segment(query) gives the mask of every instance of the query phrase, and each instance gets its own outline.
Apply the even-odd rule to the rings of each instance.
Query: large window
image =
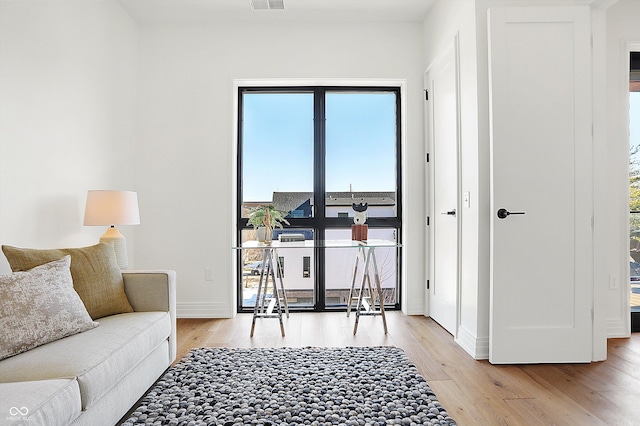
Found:
[[[354,213],[352,203],[366,203],[370,237],[397,241],[401,234],[400,91],[394,87],[309,87],[267,88],[248,87],[239,89],[238,156],[238,242],[256,239],[256,232],[246,221],[252,207],[270,204],[285,214],[289,225],[274,231],[274,238],[287,233],[301,234],[308,240],[350,239]],[[294,308],[322,310],[346,307],[352,276],[353,260],[349,261],[341,250],[300,248],[280,250],[282,274],[290,306]],[[258,282],[262,251],[239,251],[239,311],[253,308]],[[399,252],[395,249],[380,255],[384,258],[380,265],[383,291],[387,307],[399,307]]]

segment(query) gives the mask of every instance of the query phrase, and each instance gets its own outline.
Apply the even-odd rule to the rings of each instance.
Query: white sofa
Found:
[[[134,312],[108,316],[95,320],[101,325],[90,330],[54,341],[0,361],[0,424],[39,426],[70,425],[115,425],[174,361],[176,356],[175,288],[175,271],[157,271],[123,271],[125,291]]]

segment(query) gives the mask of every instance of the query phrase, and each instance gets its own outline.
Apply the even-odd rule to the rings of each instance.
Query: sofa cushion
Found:
[[[66,255],[63,259],[44,264],[24,272],[16,272],[10,275],[0,275],[0,331],[0,359],[4,359],[52,341],[96,327],[99,323],[93,322],[74,288],[70,271],[70,256]]]
[[[88,409],[76,420],[69,426],[119,425],[118,421],[126,414],[165,371],[170,367],[168,341],[165,341],[116,384],[113,388]]]
[[[135,312],[106,317],[99,320],[100,327],[53,342],[4,360],[0,364],[0,383],[30,380],[40,380],[64,377],[77,377],[82,398],[82,409],[87,409],[114,386],[150,353],[167,339],[171,331],[171,321],[169,312]]]
[[[96,319],[106,316],[133,311],[126,297],[122,275],[118,265],[112,245],[108,243],[100,243],[93,246],[78,248],[54,249],[38,249],[20,248],[3,245],[2,249],[13,271],[25,271],[48,262],[60,259],[66,255],[71,255],[71,272],[74,287],[85,305],[87,310],[92,318]]]
[[[0,420],[6,420],[6,424],[15,425],[33,425],[64,426],[69,424],[81,414],[81,398],[78,383],[74,378],[68,379],[17,382],[11,383],[0,383]]]

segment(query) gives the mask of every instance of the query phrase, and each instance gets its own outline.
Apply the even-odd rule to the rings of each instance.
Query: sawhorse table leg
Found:
[[[384,308],[384,299],[381,286],[377,262],[375,254],[375,247],[370,247],[366,248],[362,247],[358,250],[365,250],[364,271],[362,279],[361,286],[356,309],[356,317],[353,334],[356,335],[359,322],[360,315],[369,315],[373,316],[378,315],[382,316],[385,335],[388,334],[386,319]],[[370,305],[367,310],[363,312],[362,307],[366,301],[364,295],[366,287],[368,289],[370,298]],[[375,283],[375,291],[371,285],[370,268],[372,263]],[[377,295],[379,306],[379,310],[375,311],[375,303],[376,295]],[[354,273],[354,281],[355,279],[355,271]]]
[[[282,277],[283,273],[277,253],[274,248],[265,248],[263,254],[262,266],[252,321],[250,337],[253,337],[257,318],[278,318],[282,337],[286,337],[282,317],[282,300],[284,300],[284,305],[287,318],[289,317],[288,303]],[[271,298],[268,297],[269,278],[271,278],[273,293]],[[265,307],[266,299],[270,299],[270,303]],[[273,313],[274,308],[277,308],[277,314]],[[282,299],[280,296],[280,290],[282,293]],[[278,270],[278,274],[276,274],[275,270]],[[278,290],[278,282],[280,286]]]

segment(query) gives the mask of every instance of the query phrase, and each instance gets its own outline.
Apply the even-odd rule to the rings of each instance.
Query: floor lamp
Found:
[[[137,193],[133,191],[95,190],[88,190],[84,220],[84,226],[109,226],[106,232],[100,237],[100,242],[108,242],[112,243],[115,251],[117,262],[121,269],[126,269],[128,266],[128,259],[126,243],[126,237],[114,226],[119,225],[136,225],[140,223]]]

